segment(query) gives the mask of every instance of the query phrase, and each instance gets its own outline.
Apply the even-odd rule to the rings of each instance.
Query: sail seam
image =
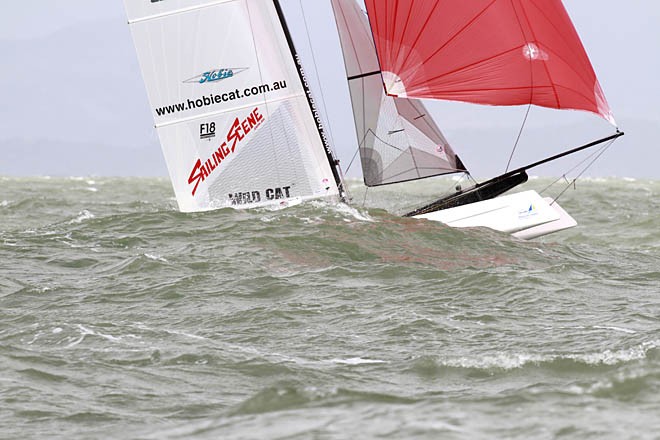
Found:
[[[423,25],[420,30],[420,31],[416,37],[414,42],[412,43],[411,47],[415,47],[424,32],[425,31],[428,24],[431,20],[436,8],[438,4],[439,3],[435,3],[432,9]],[[412,51],[410,51],[406,56],[400,66],[403,69],[412,53]]]
[[[141,22],[148,21],[165,17],[178,14],[190,12],[196,10],[202,9],[215,6],[220,4],[233,2],[238,0],[219,0],[211,3],[184,8],[158,14],[143,17],[131,20],[129,18],[128,23],[129,25]]]
[[[566,61],[563,57],[559,56],[554,50],[546,47],[547,50],[553,53],[556,57],[564,62],[568,68],[580,78],[583,83],[589,87],[593,87],[594,85],[589,79],[584,77],[583,71],[578,71],[574,66],[575,63]],[[550,19],[549,20],[544,10],[537,5],[534,1],[530,2],[535,6],[538,11],[555,30],[567,47],[571,46],[565,37],[564,32],[560,31]],[[576,40],[580,42],[581,47],[584,52],[586,51],[577,31],[572,27]],[[583,66],[587,66],[593,72],[593,67],[589,61],[588,63]],[[595,97],[593,97],[588,100],[595,103]],[[576,55],[574,51],[571,49],[572,54]],[[581,57],[577,56],[577,60]]]
[[[263,73],[261,60],[258,54],[258,48],[253,29],[253,21],[250,9],[250,3],[246,1],[245,6],[251,31],[252,42],[256,56],[257,70],[259,74],[260,81],[263,82]],[[278,181],[281,185],[282,180],[280,172],[280,159],[276,148],[272,148],[270,152],[274,158],[276,166],[273,167]],[[266,98],[265,94],[261,94],[268,117],[271,117],[271,108],[270,104]],[[274,145],[275,143],[273,131],[274,131],[274,127],[270,123],[267,127],[271,143]],[[288,156],[291,157],[291,150],[290,143],[287,138],[286,147],[288,151]],[[294,167],[294,173],[296,176],[296,180],[299,181],[298,169]],[[283,130],[285,137],[289,136],[287,130]]]
[[[513,158],[516,152],[529,116],[534,99],[534,72],[533,59],[530,55],[528,62],[530,78],[529,95],[527,109],[510,155],[505,169],[505,173],[509,171]],[[525,31],[517,10],[514,0],[511,0],[511,6],[513,10],[522,35],[524,44],[529,44],[529,40],[526,35]],[[531,27],[528,18],[526,23]],[[556,97],[556,91],[553,86],[553,90]],[[535,44],[538,44],[535,37],[534,38]],[[553,79],[549,78],[551,82],[551,84]]]
[[[469,22],[453,35],[439,48],[422,62],[422,64],[426,64],[452,42],[456,38],[464,31],[472,25],[476,21],[483,16],[490,7],[495,4],[497,0],[493,0],[489,5],[485,7],[482,11]]]
[[[510,49],[487,58],[482,59],[475,62],[447,72],[444,72],[434,77],[428,79],[428,82],[434,81],[442,78],[465,70],[489,61],[493,60],[497,58],[519,50],[517,46],[516,48]],[[515,89],[524,87],[517,87],[513,89]]]
[[[558,29],[553,21],[549,19],[547,15],[544,10],[536,5],[533,1],[532,3],[536,8],[538,12],[542,15],[550,26],[554,29],[556,33],[561,39],[564,43],[566,47],[570,49],[573,55],[576,55],[574,51],[571,49],[571,45],[569,41],[565,38],[565,33]],[[569,67],[577,76],[582,77],[582,73],[577,71],[573,66],[573,62],[568,62],[562,58],[561,59],[566,63],[567,67]],[[575,35],[580,42],[582,49],[586,52],[576,31],[575,30]],[[589,81],[582,78],[585,84],[589,84]],[[545,48],[551,51],[557,56],[556,52],[549,48]],[[589,62],[588,66],[593,70],[593,66]],[[579,55],[577,58],[579,59]]]

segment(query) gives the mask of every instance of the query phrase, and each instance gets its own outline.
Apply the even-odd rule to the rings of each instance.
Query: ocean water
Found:
[[[168,180],[154,179],[68,178],[0,178],[0,439],[660,439],[660,181],[612,179],[583,180],[563,195],[561,205],[580,222],[577,228],[528,242],[483,229],[459,230],[426,221],[401,218],[394,215],[431,198],[451,182],[443,179],[366,192],[357,181],[352,183],[353,206],[314,202],[284,210],[218,211],[199,214],[178,214]],[[542,189],[551,181],[535,178],[526,188]]]

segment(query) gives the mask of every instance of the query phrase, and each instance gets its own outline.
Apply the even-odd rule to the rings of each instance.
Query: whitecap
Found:
[[[91,212],[87,210],[82,210],[84,211],[80,212],[76,218],[70,221],[70,223],[81,223],[84,221],[89,220],[95,218],[95,217]]]
[[[355,358],[341,359],[332,359],[330,362],[337,364],[354,366],[359,365],[364,365],[383,364],[387,363],[386,361],[374,359],[366,359],[359,357],[353,357]]]
[[[168,263],[168,260],[158,255],[146,253],[142,255],[144,255],[147,258],[156,261],[158,261]]]
[[[637,332],[633,330],[620,327],[612,326],[595,326],[592,328],[598,329],[611,330],[624,333],[631,334],[636,334]]]
[[[548,357],[526,354],[520,354],[500,353],[494,355],[486,356],[479,358],[463,358],[447,360],[443,362],[445,366],[457,368],[486,369],[491,369],[495,368],[507,370],[521,368],[529,363],[539,363],[548,360],[552,360],[552,357]]]
[[[645,359],[649,350],[655,349],[660,345],[656,342],[648,342],[627,349],[615,350],[606,350],[602,352],[585,353],[579,354],[545,355],[521,353],[501,353],[475,358],[444,359],[442,364],[449,367],[460,368],[489,369],[500,369],[509,370],[521,368],[530,364],[537,364],[548,363],[563,360],[569,360],[590,365],[606,365],[610,366],[637,360]]]
[[[640,345],[626,349],[622,349],[617,351],[607,350],[600,353],[592,353],[580,355],[568,356],[569,359],[571,359],[593,365],[615,365],[636,360],[645,359],[649,350],[657,347],[657,344],[653,343],[645,343]]]

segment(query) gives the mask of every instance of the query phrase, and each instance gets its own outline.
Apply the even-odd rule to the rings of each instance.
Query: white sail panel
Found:
[[[293,62],[278,20],[272,6],[262,0],[240,1],[236,0],[164,16],[156,19],[137,22],[131,26],[149,98],[157,125],[212,113],[252,106],[266,99],[271,101],[304,94],[302,86],[296,79],[299,74]]]
[[[285,205],[293,200],[298,200],[337,195],[337,189],[326,158],[309,150],[308,145],[318,145],[321,154],[323,150],[309,115],[309,108],[306,99],[300,98],[264,104],[214,116],[161,127],[159,133],[179,207],[183,212],[189,212],[228,207],[251,207],[275,204]]]
[[[451,173],[464,172],[465,168],[423,105],[420,101],[392,97],[385,94],[378,60],[367,18],[354,0],[332,0],[333,7],[343,51],[353,108],[365,184],[369,186],[374,186],[424,178]]]
[[[150,19],[134,21],[131,26],[150,102],[179,206],[182,211],[196,211],[231,206],[249,207],[285,203],[306,198],[338,195],[337,183],[328,159],[324,143],[273,2],[260,0],[236,0],[221,2],[184,2],[189,4],[206,3],[204,7],[173,8]]]

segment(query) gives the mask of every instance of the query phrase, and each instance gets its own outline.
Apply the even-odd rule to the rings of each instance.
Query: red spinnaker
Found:
[[[563,5],[560,0],[365,0],[374,37],[387,93],[394,96],[451,100],[492,105],[515,105],[532,104],[550,108],[583,110],[595,113],[615,124],[611,111],[580,39]]]

